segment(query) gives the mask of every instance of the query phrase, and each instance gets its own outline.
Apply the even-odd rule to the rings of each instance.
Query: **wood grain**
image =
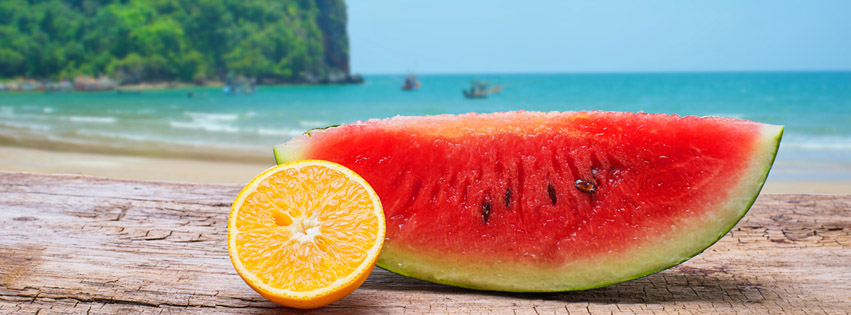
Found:
[[[226,313],[269,314],[310,312],[282,308],[265,300],[242,282],[231,266],[226,249],[226,223],[230,204],[241,187],[230,185],[207,185],[114,179],[80,176],[0,172],[0,313],[77,313],[81,314],[166,313]],[[547,294],[522,294],[483,292],[438,285],[402,277],[376,268],[363,286],[351,295],[314,313],[429,313],[604,314],[753,313],[847,314],[851,309],[851,195],[762,195],[747,216],[724,238],[702,254],[681,265],[647,277],[604,288],[585,291]]]

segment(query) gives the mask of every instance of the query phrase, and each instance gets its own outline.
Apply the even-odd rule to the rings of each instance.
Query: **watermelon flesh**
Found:
[[[485,290],[549,292],[595,288],[644,276],[676,265],[703,251],[723,236],[743,217],[758,195],[776,155],[783,127],[730,118],[669,116],[664,114],[593,112],[523,112],[405,117],[360,122],[310,132],[273,148],[278,163],[301,159],[321,159],[343,164],[361,175],[375,190],[383,203],[387,225],[385,244],[377,264],[382,268],[407,276],[438,283]]]

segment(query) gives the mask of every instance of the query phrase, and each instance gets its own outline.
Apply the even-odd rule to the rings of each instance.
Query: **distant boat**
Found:
[[[227,80],[226,78],[226,83],[223,89],[223,93],[227,95],[245,94],[246,95],[251,94],[255,91],[256,87],[256,83],[255,79],[251,78],[247,78],[240,76],[235,79],[229,74]]]
[[[472,80],[470,89],[462,90],[463,95],[467,98],[470,99],[486,98],[488,95],[500,92],[503,88],[500,86],[489,87],[490,84],[486,81]]]
[[[415,75],[411,74],[406,77],[405,82],[402,88],[402,90],[409,91],[416,89],[418,89],[421,85],[421,84],[417,79]]]

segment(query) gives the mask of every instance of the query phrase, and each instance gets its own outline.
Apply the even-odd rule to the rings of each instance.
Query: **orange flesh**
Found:
[[[253,191],[246,196],[236,215],[236,251],[239,255],[238,259],[246,270],[255,275],[265,284],[274,288],[285,288],[295,292],[305,292],[328,287],[336,281],[354,272],[363,262],[378,237],[380,218],[371,210],[374,205],[364,187],[354,182],[343,173],[329,168],[312,165],[297,169],[293,168],[282,170],[262,180]],[[371,209],[366,211],[356,209]]]

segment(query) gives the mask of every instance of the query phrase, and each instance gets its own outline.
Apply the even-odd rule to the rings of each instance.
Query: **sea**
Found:
[[[476,74],[418,75],[422,87],[413,91],[401,90],[406,75],[367,75],[362,85],[299,86],[260,86],[251,95],[226,95],[221,87],[148,90],[137,93],[99,92],[46,93],[40,92],[0,92],[0,144],[64,151],[88,151],[134,155],[271,161],[271,147],[311,129],[355,121],[404,115],[427,115],[524,110],[531,111],[565,111],[598,110],[730,117],[786,126],[781,148],[770,178],[780,180],[851,180],[851,72],[766,72],[762,73],[616,73],[594,74]],[[503,87],[500,92],[481,99],[466,99],[461,91],[470,87],[472,79]]]

